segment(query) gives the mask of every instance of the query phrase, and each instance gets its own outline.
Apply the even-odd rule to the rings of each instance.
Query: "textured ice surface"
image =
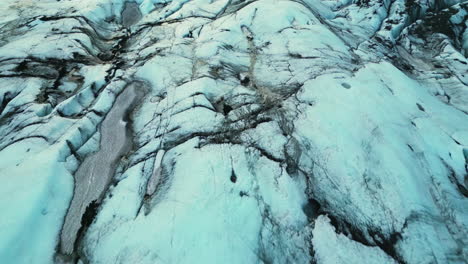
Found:
[[[416,263],[465,263],[468,258],[468,52],[468,4],[462,1],[312,0],[47,0],[35,1],[3,0],[0,9],[0,263]],[[135,85],[146,88],[137,93]]]

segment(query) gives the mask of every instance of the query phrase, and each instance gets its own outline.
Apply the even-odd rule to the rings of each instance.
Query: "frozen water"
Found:
[[[0,8],[0,208],[0,263],[40,263],[465,263],[468,258],[468,114],[467,5],[463,1],[311,0],[98,0],[36,1],[4,0]]]

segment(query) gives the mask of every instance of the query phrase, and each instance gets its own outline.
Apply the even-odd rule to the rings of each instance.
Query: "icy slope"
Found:
[[[0,8],[0,121],[0,263],[466,263],[468,253],[468,3],[460,1],[308,0],[152,0],[134,1],[112,0],[48,0],[34,1],[4,0]]]

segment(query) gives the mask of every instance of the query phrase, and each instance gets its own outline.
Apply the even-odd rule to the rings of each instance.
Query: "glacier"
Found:
[[[0,264],[92,263],[324,263],[468,263],[468,2],[457,0],[36,0],[2,0],[0,11]]]

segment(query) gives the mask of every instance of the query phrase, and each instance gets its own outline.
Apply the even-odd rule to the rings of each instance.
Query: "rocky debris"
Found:
[[[138,5],[136,2],[125,2],[124,8],[121,15],[122,19],[122,25],[126,28],[128,28],[137,23],[142,17],[142,15]]]
[[[87,226],[83,224],[86,213],[91,205],[95,211],[101,202],[108,187],[111,182],[117,166],[122,160],[133,148],[133,134],[130,124],[128,124],[128,116],[140,101],[144,94],[144,88],[141,83],[131,83],[117,97],[113,106],[107,114],[99,128],[100,134],[100,143],[98,151],[86,157],[82,162],[74,175],[75,181],[74,194],[65,218],[64,225],[61,232],[60,253],[66,255],[71,255],[75,249],[75,242],[82,232],[86,230]],[[92,223],[88,219],[88,226]]]

